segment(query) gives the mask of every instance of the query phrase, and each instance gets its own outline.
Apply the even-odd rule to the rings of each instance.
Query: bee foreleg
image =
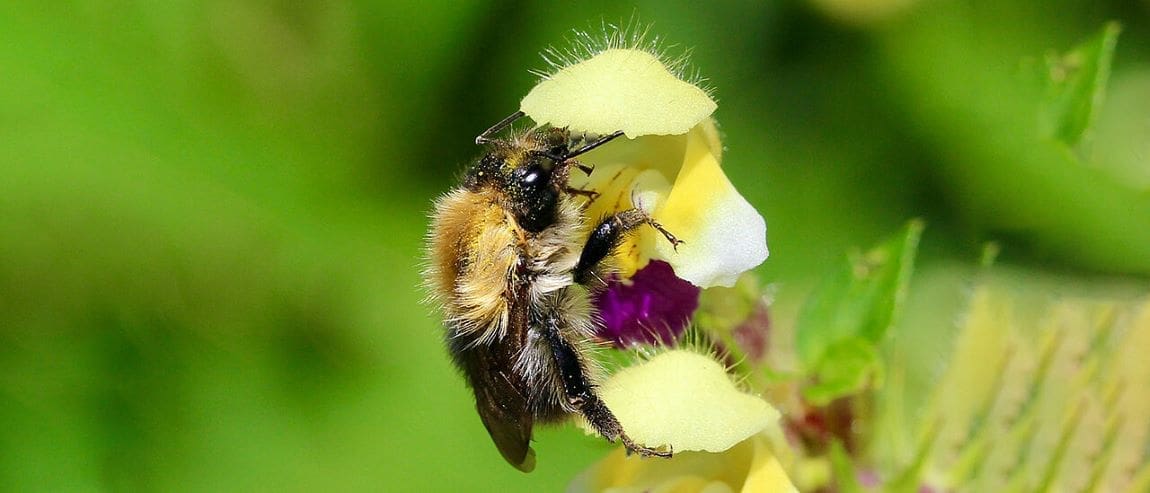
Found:
[[[594,229],[585,243],[578,262],[573,271],[575,283],[585,284],[592,278],[591,274],[599,264],[623,239],[627,233],[642,225],[647,224],[659,231],[675,247],[684,242],[677,238],[656,221],[646,212],[637,208],[632,208],[607,217]]]
[[[593,384],[587,380],[582,362],[573,344],[562,336],[559,319],[549,315],[542,324],[545,339],[553,355],[556,367],[560,374],[568,404],[577,409],[587,420],[594,429],[609,441],[621,440],[629,453],[633,452],[645,456],[671,457],[671,452],[659,450],[635,443],[625,432],[615,416],[595,392]]]

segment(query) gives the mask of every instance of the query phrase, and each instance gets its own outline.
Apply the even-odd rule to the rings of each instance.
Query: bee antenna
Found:
[[[602,137],[573,151],[569,152],[566,156],[566,159],[571,159],[601,146],[623,135],[624,133],[621,129],[608,135]]]
[[[476,137],[475,141],[476,145],[484,145],[492,141],[491,136],[499,132],[520,118],[524,116],[523,111],[517,111],[492,126]]]
[[[559,155],[547,151],[541,150],[533,150],[529,152],[531,155],[535,155],[547,158],[557,163],[561,163],[571,158],[569,156]]]

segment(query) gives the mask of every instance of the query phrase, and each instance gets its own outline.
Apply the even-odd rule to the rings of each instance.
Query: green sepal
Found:
[[[1117,22],[1109,22],[1094,36],[1063,55],[1048,55],[1045,60],[1045,90],[1040,103],[1039,122],[1042,134],[1072,147],[1077,146],[1093,123],[1104,96],[1118,35],[1121,29]]]

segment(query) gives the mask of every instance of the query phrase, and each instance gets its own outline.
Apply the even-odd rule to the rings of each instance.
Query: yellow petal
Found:
[[[590,222],[588,230],[596,226],[597,222],[610,215],[620,211],[636,207],[649,211],[654,210],[670,189],[670,182],[660,173],[651,169],[644,170],[640,167],[623,164],[602,165],[598,164],[589,180],[579,180],[575,187],[596,191],[600,195],[589,203],[584,213]],[[646,265],[654,252],[654,237],[641,229],[633,234],[626,235],[610,257],[611,267],[622,277],[627,278]]]
[[[584,61],[563,68],[534,87],[522,101],[520,109],[540,125],[549,124],[556,127],[569,127],[574,131],[605,134],[621,130],[630,138],[646,135],[662,135],[683,134],[711,115],[717,105],[703,90],[676,77],[657,57],[645,51],[633,49],[608,49]]]
[[[622,493],[659,492],[697,492],[788,493],[797,491],[774,455],[764,436],[756,435],[721,453],[693,452],[680,453],[669,459],[650,459],[627,455],[621,447],[577,477],[568,488],[569,492],[601,492]]]
[[[741,491],[745,493],[760,492],[776,492],[797,493],[797,489],[790,480],[778,457],[772,451],[765,440],[752,440],[755,449],[752,463],[745,482]]]
[[[633,139],[617,139],[580,157],[580,161],[597,166],[602,166],[620,164],[644,170],[656,170],[668,180],[673,181],[678,174],[682,165],[687,143],[687,134],[682,135],[646,136]],[[582,178],[580,173],[575,173],[572,177],[573,182]],[[592,179],[601,174],[597,167],[591,176]]]
[[[659,222],[684,242],[676,249],[668,242],[654,242],[659,257],[672,265],[677,276],[703,288],[715,286],[733,286],[740,274],[761,264],[769,254],[766,239],[766,225],[764,219],[738,192],[726,177],[719,165],[713,128],[705,124],[688,134],[685,158],[670,193],[654,215]]]
[[[744,393],[735,386],[722,365],[710,358],[692,351],[679,349],[664,352],[643,363],[623,369],[607,380],[600,388],[601,396],[631,438],[638,443],[653,447],[668,446],[675,452],[698,451],[721,452],[756,434],[777,421],[779,413],[760,397]]]

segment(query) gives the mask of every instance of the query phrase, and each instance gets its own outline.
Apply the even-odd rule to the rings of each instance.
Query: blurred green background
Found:
[[[610,448],[565,427],[537,431],[538,470],[526,476],[503,463],[473,410],[471,396],[441,348],[439,321],[421,299],[419,267],[429,201],[452,186],[459,169],[480,151],[471,142],[477,133],[515,109],[535,80],[528,70],[547,68],[537,53],[580,30],[637,18],[670,45],[693,48],[693,64],[715,89],[729,177],[767,218],[772,256],[759,273],[777,286],[781,323],[808,286],[851,245],[870,245],[916,215],[928,220],[922,262],[974,262],[984,240],[1001,241],[1005,262],[1040,271],[1145,279],[1150,265],[1150,1],[1064,1],[820,0],[699,4],[652,2],[440,2],[223,0],[18,2],[0,3],[0,489],[16,491],[311,491],[555,491]],[[1086,142],[1070,151],[1042,140],[1021,66],[1095,35],[1109,19],[1123,24],[1106,101]]]

